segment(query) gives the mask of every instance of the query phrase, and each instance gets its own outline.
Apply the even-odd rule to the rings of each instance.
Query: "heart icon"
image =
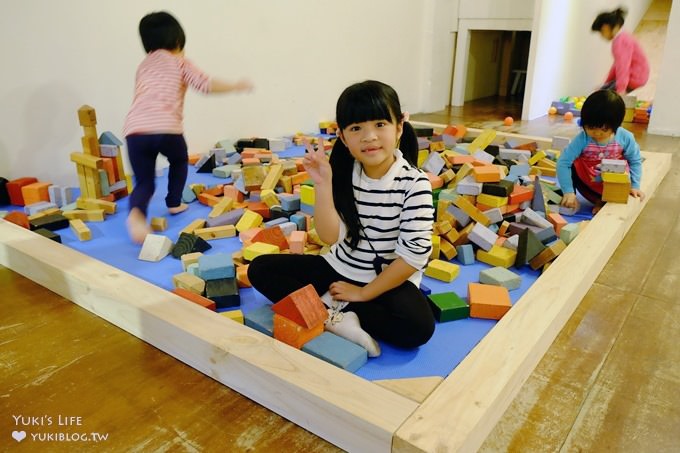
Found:
[[[25,439],[27,435],[25,431],[13,431],[12,433],[12,437],[18,442],[20,442]]]

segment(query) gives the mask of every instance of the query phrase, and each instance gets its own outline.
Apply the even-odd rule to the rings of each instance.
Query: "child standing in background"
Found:
[[[183,136],[183,108],[187,85],[202,93],[210,93],[248,91],[252,89],[251,83],[243,80],[232,84],[210,78],[184,57],[185,35],[180,23],[171,15],[165,12],[154,12],[143,17],[139,24],[139,33],[147,55],[138,68],[136,75],[135,95],[124,125],[124,135],[127,141],[129,157],[135,179],[135,186],[130,196],[127,226],[130,237],[134,243],[142,243],[151,229],[147,222],[147,211],[149,202],[155,190],[155,165],[158,154],[163,154],[169,160],[168,191],[166,205],[170,214],[177,214],[187,209],[187,205],[182,203],[181,198],[188,171],[187,145]]]
[[[304,255],[262,255],[253,260],[249,267],[248,276],[253,286],[271,301],[276,302],[299,288],[312,284],[330,309],[331,315],[325,329],[365,347],[372,358],[380,354],[380,349],[375,339],[380,339],[399,347],[414,348],[426,343],[434,332],[434,317],[427,300],[419,288],[422,273],[432,249],[431,239],[434,216],[431,185],[426,175],[416,168],[418,146],[415,132],[402,113],[397,93],[389,86],[377,81],[367,81],[350,86],[341,94],[336,107],[336,116],[340,131],[328,161],[322,144],[316,151],[309,144],[303,165],[314,182],[315,193],[314,222],[317,233],[324,242],[332,245],[329,253],[322,256]]]
[[[571,208],[579,208],[574,189],[578,190],[586,199],[594,204],[593,213],[597,212],[603,206],[602,197],[603,186],[600,176],[600,166],[602,159],[627,159],[630,172],[631,184],[630,196],[642,199],[644,195],[640,188],[642,173],[642,161],[639,148],[632,133],[620,127],[625,113],[625,105],[622,98],[612,90],[600,90],[590,95],[585,101],[581,110],[581,125],[583,129],[571,142],[560,156],[557,166],[557,175],[563,194],[562,205]]]
[[[630,33],[621,29],[626,14],[625,10],[619,8],[613,11],[599,14],[593,22],[591,29],[601,34],[603,38],[612,42],[612,51],[614,62],[601,89],[611,89],[620,94],[625,94],[646,84],[649,77],[649,66],[648,61],[640,45]]]

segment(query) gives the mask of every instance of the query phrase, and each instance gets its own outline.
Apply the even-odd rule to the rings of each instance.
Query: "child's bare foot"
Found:
[[[181,203],[180,205],[176,207],[168,208],[168,212],[173,215],[183,212],[188,209],[188,205],[184,203]]]
[[[592,210],[592,214],[594,215],[598,213],[601,210],[605,203],[603,202],[596,202]]]
[[[147,234],[152,233],[152,228],[147,224],[145,215],[137,208],[133,208],[129,214],[126,223],[129,235],[132,241],[137,244],[143,244]]]

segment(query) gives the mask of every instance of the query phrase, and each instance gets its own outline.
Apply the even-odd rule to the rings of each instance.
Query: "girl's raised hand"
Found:
[[[331,183],[332,173],[331,167],[325,152],[324,142],[322,138],[319,138],[317,149],[306,139],[303,140],[307,151],[303,159],[303,165],[309,176],[311,177],[315,184]]]

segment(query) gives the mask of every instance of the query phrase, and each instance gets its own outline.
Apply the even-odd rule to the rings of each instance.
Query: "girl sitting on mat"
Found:
[[[187,209],[187,205],[182,202],[182,194],[187,177],[188,167],[187,147],[183,134],[183,110],[185,93],[188,86],[202,93],[216,93],[250,91],[253,85],[247,80],[230,83],[210,78],[184,57],[185,35],[180,23],[167,12],[154,12],[143,17],[139,24],[139,33],[147,55],[137,69],[134,99],[125,121],[124,128],[130,162],[135,180],[135,186],[129,198],[128,232],[133,242],[142,243],[151,229],[147,221],[147,208],[155,189],[155,163],[159,152],[167,157],[169,162],[168,191],[165,201],[169,214],[177,214]]]
[[[620,127],[625,113],[625,104],[618,94],[610,90],[599,90],[590,95],[583,104],[581,111],[581,125],[583,130],[574,138],[561,154],[557,166],[557,175],[563,194],[562,205],[571,208],[579,208],[574,189],[578,190],[586,199],[594,204],[593,213],[597,213],[602,206],[602,194],[603,186],[599,170],[602,159],[627,159],[630,172],[631,186],[630,195],[642,199],[644,195],[640,188],[642,172],[642,161],[639,148],[632,133]]]
[[[599,14],[594,21],[591,27],[592,31],[599,32],[605,40],[612,41],[612,51],[614,62],[601,89],[611,89],[621,94],[625,94],[646,84],[649,77],[649,64],[647,58],[640,45],[631,34],[622,29],[626,12],[621,7],[613,11]]]
[[[375,81],[367,81],[349,86],[341,95],[336,105],[336,118],[339,126],[337,139],[328,161],[322,143],[316,150],[308,143],[304,163],[305,169],[314,182],[315,192],[314,223],[319,237],[331,246],[330,252],[322,256],[306,255],[265,255],[257,257],[249,266],[248,277],[253,286],[271,301],[276,302],[297,289],[312,284],[328,306],[330,315],[325,329],[365,347],[372,358],[381,354],[377,339],[402,348],[414,348],[426,343],[434,333],[434,318],[426,298],[419,289],[422,273],[432,249],[431,239],[434,216],[431,185],[426,175],[416,168],[418,147],[415,132],[402,113],[397,93],[388,85]]]

